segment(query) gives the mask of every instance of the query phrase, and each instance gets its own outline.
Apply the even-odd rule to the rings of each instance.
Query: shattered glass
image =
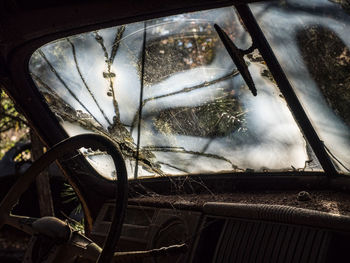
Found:
[[[257,50],[244,57],[258,90],[258,97],[253,97],[232,61],[213,27],[215,23],[224,29],[239,48],[248,49],[251,45],[251,39],[240,22],[233,7],[228,7],[161,18],[104,29],[68,37],[46,44],[35,52],[30,59],[29,68],[34,82],[63,127],[70,136],[90,132],[100,133],[112,139],[124,155],[128,168],[129,178],[147,176],[182,175],[202,173],[269,171],[289,171],[322,170],[302,135],[263,60]],[[93,153],[86,149],[82,152],[94,168],[107,178],[114,178],[115,172],[110,160],[102,153]]]
[[[253,4],[250,6],[256,18],[296,93],[324,145],[325,148],[337,169],[341,173],[350,173],[350,51],[350,9],[349,1],[337,0],[308,1],[304,0],[286,0],[288,1]]]

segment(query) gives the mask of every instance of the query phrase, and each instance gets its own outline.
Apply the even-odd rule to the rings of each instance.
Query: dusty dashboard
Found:
[[[349,247],[350,233],[350,207],[348,203],[348,194],[331,191],[310,191],[305,193],[296,191],[287,191],[281,192],[272,191],[268,192],[247,192],[220,194],[169,196],[146,196],[130,199],[117,251],[149,250],[186,243],[188,247],[187,253],[144,259],[144,262],[264,262],[286,262],[333,262],[342,259]],[[112,200],[104,204],[95,223],[91,235],[102,244],[112,219],[113,204]]]

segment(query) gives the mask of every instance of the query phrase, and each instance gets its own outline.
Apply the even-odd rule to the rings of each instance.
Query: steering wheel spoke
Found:
[[[60,249],[64,248],[66,252],[74,252],[80,256],[101,262],[110,262],[114,255],[114,251],[120,236],[125,214],[127,199],[127,174],[125,164],[122,156],[114,142],[104,136],[96,134],[84,134],[69,138],[61,142],[54,146],[30,166],[20,177],[11,188],[0,204],[0,228],[5,224],[10,225],[27,233],[33,235],[38,234],[56,240],[63,245]],[[111,155],[115,165],[117,173],[116,202],[114,216],[103,250],[90,240],[80,233],[72,231],[67,223],[55,217],[50,217],[36,218],[13,215],[11,213],[12,209],[18,201],[20,197],[40,173],[54,161],[73,151],[83,147],[102,150]]]
[[[33,225],[32,225],[38,218],[22,216],[14,215],[9,214],[5,219],[5,224],[9,225],[13,227],[31,235],[34,234]]]

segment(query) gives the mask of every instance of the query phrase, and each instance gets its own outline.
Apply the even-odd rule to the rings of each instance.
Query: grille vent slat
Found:
[[[280,254],[278,257],[276,262],[280,261],[278,260],[281,259],[286,258],[287,254],[289,250],[289,245],[291,242],[294,231],[293,227],[287,226],[287,230],[285,239],[282,242]]]
[[[233,237],[227,241],[229,242],[222,242],[223,244],[223,246],[218,247],[220,248],[217,253],[217,263],[223,263],[225,258],[226,258],[229,256],[224,252],[229,251],[228,247],[231,247],[234,240],[234,238],[232,235],[234,234],[233,228],[236,227],[237,223],[236,224],[228,222],[226,222],[226,224],[223,230],[222,240],[227,240],[227,236],[231,236]]]
[[[253,229],[248,242],[246,249],[246,251],[248,251],[245,256],[247,257],[247,262],[249,262],[251,255],[251,251],[253,251],[258,234],[261,226],[259,222],[258,224],[253,224]]]
[[[234,229],[233,227],[231,232],[226,232],[228,233],[227,234],[225,238],[229,240],[229,246],[227,246],[224,256],[222,263],[227,263],[230,258],[230,254],[237,242],[236,241],[239,237],[239,229],[240,229],[245,225],[241,224],[244,222],[236,222],[234,226]],[[233,239],[231,241],[230,237],[230,233],[231,233]]]
[[[250,250],[247,249],[248,243],[251,237],[252,233],[254,229],[255,224],[251,222],[250,222],[247,224],[246,233],[239,249],[237,255],[237,261],[242,261],[243,259],[244,258],[248,256]]]
[[[302,231],[301,227],[293,226],[293,230],[290,242],[288,247],[288,251],[285,258],[285,263],[291,263],[292,261],[293,256],[296,250],[297,244]]]
[[[268,241],[267,248],[265,252],[264,259],[264,261],[262,262],[268,263],[272,262],[271,261],[273,251],[277,244],[276,245],[277,239],[277,237],[280,235],[281,225],[278,225],[276,229],[273,229],[273,230]]]
[[[306,241],[305,248],[301,257],[300,261],[301,263],[306,262],[304,263],[312,262],[312,259],[309,258],[311,253],[312,246],[313,246],[316,234],[317,234],[316,231],[311,231],[309,235],[308,236],[308,240]]]
[[[305,229],[305,231],[301,231],[300,237],[299,238],[297,242],[297,244],[293,258],[291,262],[300,262],[302,254],[303,254],[306,244],[307,238],[310,234],[310,232],[315,232],[313,231],[309,231],[309,229]]]
[[[276,241],[274,249],[272,253],[271,260],[270,262],[273,263],[277,263],[278,261],[279,255],[281,255],[281,253],[283,242],[284,241],[286,240],[288,227],[283,225],[282,224],[278,235]]]
[[[273,230],[274,230],[272,225],[270,224],[268,224],[263,238],[261,243],[259,247],[260,247],[259,251],[256,258],[258,262],[263,262],[264,256],[268,247],[268,242]]]
[[[300,262],[311,262],[319,263],[325,258],[320,255],[321,250],[328,244],[329,234],[326,230],[322,230],[310,227],[260,221],[253,221],[234,219],[227,219],[223,232],[219,241],[213,261],[213,263],[231,263],[235,262],[239,263],[256,262],[289,262],[293,263]]]
[[[242,222],[241,226],[238,230],[237,236],[236,238],[236,242],[234,242],[234,246],[232,250],[230,252],[229,257],[230,261],[227,260],[224,262],[228,263],[234,261],[236,257],[239,250],[239,246],[240,246],[244,236],[246,234],[245,231],[247,227],[247,222]]]
[[[247,262],[256,262],[256,258],[258,253],[259,247],[256,246],[256,244],[261,244],[263,238],[266,230],[267,226],[265,223],[261,223],[259,229],[257,237],[255,243],[253,245],[254,247],[250,256],[250,260]]]
[[[312,247],[310,252],[309,261],[310,263],[317,262],[317,256],[319,253],[320,248],[321,250],[321,245],[322,241],[326,239],[325,237],[326,235],[325,231],[318,231],[315,236],[314,243],[313,241]]]

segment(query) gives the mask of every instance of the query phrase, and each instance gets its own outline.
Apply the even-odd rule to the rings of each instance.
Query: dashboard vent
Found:
[[[235,219],[227,219],[221,233],[212,262],[219,263],[238,262],[311,262],[324,262],[328,245],[330,241],[330,235],[329,231],[302,226],[298,226],[260,221],[237,220]]]

